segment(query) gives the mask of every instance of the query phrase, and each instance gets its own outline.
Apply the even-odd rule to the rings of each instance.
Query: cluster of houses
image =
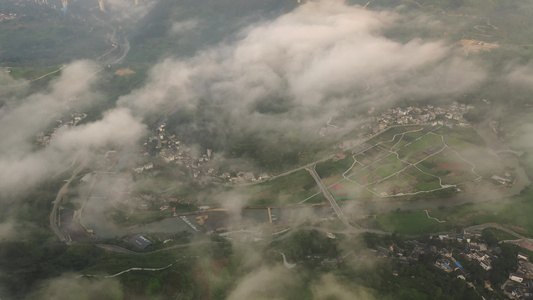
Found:
[[[159,158],[166,163],[174,162],[178,164],[187,164],[191,158],[189,154],[191,149],[181,144],[181,141],[178,140],[175,135],[168,134],[166,131],[166,123],[161,123],[143,145],[140,155],[143,156],[147,156],[151,154],[155,154]]]
[[[407,265],[417,265],[422,255],[432,255],[435,259],[433,265],[437,268],[445,272],[452,274],[458,278],[465,280],[471,287],[474,284],[469,281],[470,274],[454,256],[458,257],[464,262],[468,262],[468,266],[475,264],[479,264],[483,270],[488,271],[492,269],[492,263],[497,260],[502,252],[501,247],[488,247],[486,243],[481,242],[481,234],[476,231],[463,231],[462,233],[454,234],[444,234],[431,237],[432,240],[441,242],[430,242],[429,245],[416,240],[405,241],[402,249],[398,244],[393,244],[386,248],[377,246],[375,250],[377,257],[386,258],[392,258],[401,263]],[[521,253],[518,255],[519,263],[517,271],[511,274],[506,284],[502,287],[507,295],[512,299],[533,299],[533,264],[529,262],[527,256]],[[442,245],[446,240],[451,241],[445,244],[451,245],[451,251],[444,247],[436,247],[435,245]],[[492,289],[488,280],[485,284],[487,289]],[[393,274],[398,276],[398,271],[394,271]]]
[[[161,123],[153,133],[144,143],[140,155],[143,156],[155,155],[159,160],[166,164],[173,163],[187,167],[191,176],[201,182],[211,182],[214,180],[220,182],[225,182],[231,184],[240,184],[250,182],[260,181],[270,178],[266,173],[257,175],[251,172],[247,172],[238,170],[232,170],[232,172],[224,171],[218,173],[210,162],[213,160],[213,154],[211,149],[207,149],[205,153],[198,157],[194,157],[191,152],[191,148],[185,145],[172,134],[167,133],[167,127],[165,123]],[[451,127],[455,125],[464,126],[470,126],[468,122],[463,118],[464,113],[473,108],[473,106],[455,102],[447,108],[439,107],[435,107],[431,105],[424,107],[391,108],[373,120],[380,124],[372,129],[375,134],[393,125],[424,124],[447,126]],[[361,133],[356,140],[344,142],[341,148],[345,148],[360,144],[365,134]],[[326,134],[328,130],[334,130],[337,126],[330,124],[331,119],[327,125],[318,133],[322,136]],[[145,165],[134,168],[134,172],[141,173],[145,170],[151,169],[150,165]],[[375,111],[372,108],[371,115]]]
[[[489,248],[486,243],[479,242],[480,233],[476,231],[471,232],[469,231],[464,231],[463,233],[455,234],[439,235],[439,239],[454,239],[463,245],[462,248],[456,248],[457,253],[470,262],[476,262],[483,270],[488,271],[492,269],[492,262],[498,259],[498,257],[501,253],[501,248],[497,247]],[[447,269],[445,265],[443,269],[446,271],[458,270],[457,265],[462,272],[462,266],[458,265],[454,259],[454,264],[448,265],[451,269]],[[441,251],[445,257],[451,257],[451,254],[447,256],[447,249],[441,249]],[[460,274],[466,277],[467,273],[463,274]],[[459,275],[458,278],[465,279]],[[441,268],[444,266],[440,263]]]
[[[221,174],[221,178],[223,178],[229,180],[229,183],[233,184],[237,184],[241,183],[250,182],[260,181],[268,179],[270,176],[266,173],[261,173],[257,178],[253,172],[247,172],[241,171],[236,173],[236,176],[231,176],[229,172],[225,172]]]
[[[517,257],[518,259],[518,264],[517,269],[514,273],[510,273],[507,282],[503,286],[504,293],[511,299],[520,299],[529,300],[533,299],[533,264],[529,262],[528,256],[522,253],[518,253]]]
[[[457,271],[461,273],[457,275],[461,279],[465,280],[467,275],[464,270],[461,264],[453,257],[453,253],[449,251],[445,248],[441,248],[438,253],[442,256],[435,261],[435,266],[445,271],[446,272],[450,272]]]
[[[218,181],[233,184],[252,182],[269,178],[268,173],[263,173],[257,176],[252,172],[248,172],[237,170],[232,170],[232,172],[225,172],[217,173],[212,163],[213,159],[213,153],[212,149],[206,149],[206,152],[197,157],[192,154],[191,148],[185,145],[173,134],[168,134],[166,124],[162,123],[144,143],[139,156],[145,157],[151,154],[156,156],[158,160],[166,164],[173,163],[179,165],[186,166],[189,171],[190,176],[202,182],[205,180],[210,182],[214,179]],[[152,169],[155,165],[151,162],[132,169],[137,173],[142,173],[143,171]]]
[[[373,128],[374,133],[381,131],[392,125],[423,124],[430,124],[434,126],[438,125],[451,127],[457,125],[464,127],[470,126],[463,116],[469,110],[475,108],[472,106],[455,102],[447,108],[437,107],[430,105],[421,108],[412,106],[405,108],[398,107],[389,109],[376,118],[378,126]]]
[[[495,184],[502,186],[512,186],[514,182],[515,179],[512,173],[508,171],[501,176],[496,174],[494,174],[491,178]]]
[[[153,133],[143,144],[140,155],[144,157],[151,154],[156,156],[158,160],[166,164],[174,163],[174,164],[186,166],[189,170],[191,176],[195,178],[203,177],[203,173],[212,174],[215,170],[210,167],[206,167],[207,163],[212,160],[212,150],[208,149],[204,154],[199,157],[194,157],[191,153],[191,148],[185,145],[173,134],[168,134],[166,128],[166,124],[162,122]],[[153,168],[153,163],[150,163],[134,168],[134,172],[140,173]]]
[[[47,134],[40,132],[36,137],[36,142],[46,147],[50,142],[55,134],[62,129],[64,129],[76,126],[77,123],[85,118],[88,114],[75,112],[68,113],[70,114],[60,116],[56,119],[56,123],[51,133]]]
[[[178,204],[185,205],[189,205],[193,202],[191,198],[187,197],[179,197],[181,198],[173,197],[167,198],[151,194],[144,194],[134,200],[138,203],[136,208],[140,210],[146,210],[154,208],[158,209],[162,211],[172,208],[172,211],[175,216],[176,211],[176,207]],[[203,207],[199,207],[200,210]]]
[[[479,265],[486,271],[493,269],[491,265],[493,260],[497,259],[497,256],[501,250],[498,248],[496,248],[491,251],[487,250],[487,245],[482,243],[476,244],[478,243],[469,242],[468,247],[465,252],[464,255],[470,259],[470,260],[474,260],[478,261]]]
[[[137,173],[141,173],[145,170],[148,170],[153,169],[154,166],[152,162],[145,164],[136,168],[134,168],[134,171]]]
[[[6,14],[0,13],[0,23],[3,22],[16,19],[17,18],[17,14],[16,13],[12,13]]]
[[[390,257],[390,255],[400,263],[408,265],[414,265],[418,263],[421,255],[428,254],[436,255],[435,267],[449,273],[456,272],[458,278],[465,280],[468,276],[468,274],[463,267],[453,256],[452,252],[443,247],[439,249],[435,246],[431,245],[431,246],[416,240],[405,241],[406,246],[411,250],[403,249],[394,243],[387,249],[380,247],[377,248],[378,257]],[[393,275],[397,276],[397,272]]]
[[[133,236],[128,240],[131,244],[140,249],[144,249],[153,244],[149,239],[144,236],[140,234],[137,234]]]

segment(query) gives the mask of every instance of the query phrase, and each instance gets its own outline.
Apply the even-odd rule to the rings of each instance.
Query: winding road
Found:
[[[118,55],[114,58],[107,59],[107,60],[103,62],[103,64],[108,65],[118,64],[122,62],[124,60],[131,48],[130,43],[127,37],[123,37],[123,41],[118,43],[119,50],[120,50]]]
[[[63,197],[68,190],[68,187],[72,181],[76,178],[78,173],[87,165],[87,161],[83,161],[73,172],[71,176],[61,188],[58,193],[54,201],[53,200],[54,205],[50,215],[50,226],[53,231],[58,237],[60,241],[65,242],[68,244],[71,242],[70,236],[62,231],[61,230],[58,225],[58,208],[61,201]]]

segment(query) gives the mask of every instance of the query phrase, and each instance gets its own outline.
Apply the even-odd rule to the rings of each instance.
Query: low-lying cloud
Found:
[[[334,299],[345,300],[356,299],[361,300],[365,300],[376,299],[369,292],[362,288],[351,285],[348,287],[344,286],[336,280],[336,278],[331,274],[325,274],[317,284],[313,286],[313,299],[318,300]]]
[[[60,277],[52,279],[43,283],[38,291],[28,297],[28,299],[60,300],[65,299],[105,299],[114,300],[123,299],[124,295],[122,288],[118,280],[114,279],[108,279],[102,280],[84,277],[76,278],[74,274],[65,274]]]
[[[28,87],[28,83],[25,80],[21,79],[16,80],[10,76],[10,70],[6,69],[0,68],[0,97],[2,97],[0,100],[0,107],[7,104],[13,98],[23,91]],[[2,113],[0,110],[0,117]]]
[[[189,19],[191,20],[187,20],[178,22],[174,22],[170,28],[169,33],[170,36],[186,34],[194,30],[200,26],[200,21],[197,19]]]
[[[240,281],[227,298],[231,300],[246,299],[286,299],[287,295],[286,292],[294,288],[294,285],[297,285],[299,280],[296,276],[282,266],[278,265],[271,268],[261,268],[248,274],[241,282]]]
[[[180,127],[209,137],[223,145],[232,134],[244,132],[283,134],[290,128],[301,135],[315,134],[330,116],[359,111],[362,107],[377,106],[398,100],[450,96],[465,92],[484,79],[484,71],[475,64],[457,55],[454,50],[443,42],[417,39],[404,43],[385,37],[384,30],[393,26],[404,17],[389,11],[378,12],[366,10],[358,6],[349,6],[340,1],[326,0],[306,3],[291,12],[271,21],[251,25],[237,36],[236,40],[227,42],[186,59],[166,59],[154,67],[146,85],[119,100],[119,105],[128,107],[139,114],[153,114],[165,111],[171,115],[186,112],[197,117],[189,120],[182,120]]]
[[[55,126],[54,122],[60,115],[69,113],[72,108],[77,107],[82,109],[89,106],[99,95],[93,92],[96,68],[92,63],[85,61],[79,61],[73,63],[64,69],[61,76],[49,86],[49,92],[34,94],[25,99],[20,99],[18,103],[11,103],[0,119],[0,137],[3,141],[0,146],[0,196],[12,196],[31,187],[42,179],[61,171],[70,166],[76,158],[79,163],[83,160],[92,158],[101,151],[136,145],[137,141],[145,132],[145,126],[131,115],[127,108],[118,108],[105,112],[101,120],[74,127],[63,126],[55,132],[48,147],[35,150],[35,138],[41,132],[49,131]]]

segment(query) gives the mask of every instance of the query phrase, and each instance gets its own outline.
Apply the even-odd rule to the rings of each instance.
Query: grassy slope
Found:
[[[391,232],[395,231],[402,234],[424,234],[434,232],[438,232],[447,230],[447,224],[439,223],[437,221],[427,218],[425,211],[416,211],[414,212],[395,212],[377,216],[377,221],[380,227],[387,231]]]
[[[446,221],[444,224],[439,224],[434,220],[428,219],[424,211],[393,212],[377,216],[377,224],[375,221],[371,226],[377,228],[381,228],[388,231],[396,231],[400,233],[410,234],[434,233],[452,228],[458,228],[487,223],[495,223],[508,228],[520,234],[528,236],[533,236],[533,220],[531,217],[533,214],[533,190],[518,197],[497,203],[489,203],[467,204],[460,206],[449,208],[429,211],[431,217]],[[497,235],[503,239],[513,239],[507,234],[502,233]]]

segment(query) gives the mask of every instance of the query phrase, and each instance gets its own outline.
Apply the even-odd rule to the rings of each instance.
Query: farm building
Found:
[[[152,242],[145,237],[140,234],[136,234],[138,235],[135,235],[131,238],[129,240],[130,243],[141,249],[144,249],[149,246],[152,245]]]

